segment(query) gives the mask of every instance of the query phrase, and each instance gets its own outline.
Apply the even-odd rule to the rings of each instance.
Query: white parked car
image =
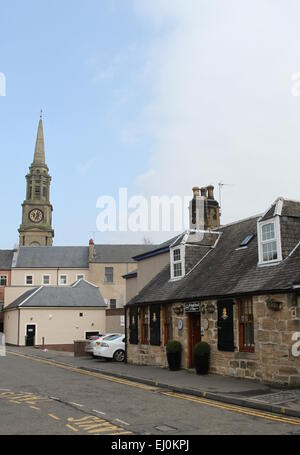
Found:
[[[118,362],[124,362],[125,358],[125,334],[119,334],[117,335],[112,335],[106,336],[101,339],[99,343],[96,343],[94,350],[94,356],[109,359],[113,359]]]
[[[119,333],[111,333],[109,334],[105,334],[97,336],[94,336],[89,339],[86,344],[85,351],[86,352],[91,354],[94,355],[94,349],[98,343],[98,346],[104,337],[115,335],[120,336],[122,335]]]

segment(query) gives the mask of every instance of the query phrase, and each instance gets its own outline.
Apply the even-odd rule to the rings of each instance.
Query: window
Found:
[[[77,281],[83,279],[84,279],[84,275],[77,275]]]
[[[149,342],[149,331],[148,327],[149,321],[148,311],[148,307],[141,307],[140,313],[141,329],[141,344],[148,344]]]
[[[245,352],[254,352],[255,348],[254,343],[254,326],[253,307],[253,303],[251,298],[247,299],[244,299],[239,302],[239,347],[240,351]]]
[[[113,283],[114,279],[114,271],[113,267],[105,267],[105,280],[104,278],[105,283]]]
[[[38,200],[40,197],[40,187],[39,185],[35,185],[35,196]]]
[[[181,277],[184,275],[183,266],[183,256],[184,256],[183,252],[184,250],[179,247],[179,248],[174,249],[171,254],[171,275],[172,279]]]
[[[28,285],[32,285],[33,283],[33,276],[31,275],[26,275],[25,280],[25,284]]]
[[[61,275],[59,281],[60,285],[67,285],[67,275]]]
[[[252,234],[247,236],[246,236],[242,242],[241,241],[240,247],[246,247],[251,241],[254,237],[254,234]]]
[[[173,336],[172,329],[172,305],[166,305],[162,308],[164,308],[163,312],[164,316],[164,344],[167,345],[168,341],[172,340]]]
[[[174,262],[182,260],[181,259],[181,253],[180,249],[177,249],[173,251],[173,256]]]
[[[79,317],[83,317],[85,315],[82,313],[83,312],[79,313]]]
[[[50,285],[50,275],[43,275],[43,285]]]
[[[116,309],[117,305],[117,303],[116,299],[110,299],[110,309]]]
[[[7,277],[5,274],[4,276],[0,276],[0,286],[7,286]]]
[[[280,231],[280,224],[279,217],[276,217],[273,221],[271,220],[259,224],[258,230],[259,238],[259,261],[261,264],[270,262],[274,262],[282,260],[281,246]]]

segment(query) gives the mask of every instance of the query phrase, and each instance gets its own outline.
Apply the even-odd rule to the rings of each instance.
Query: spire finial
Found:
[[[42,119],[43,115],[43,111],[41,108],[40,113],[40,119]]]

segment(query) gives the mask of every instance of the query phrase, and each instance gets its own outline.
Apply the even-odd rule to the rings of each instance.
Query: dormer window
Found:
[[[183,277],[184,275],[184,246],[180,246],[175,248],[171,250],[171,279],[179,279]]]
[[[258,227],[259,245],[259,263],[263,264],[281,261],[282,259],[281,249],[280,234],[280,226],[279,217],[259,223]]]

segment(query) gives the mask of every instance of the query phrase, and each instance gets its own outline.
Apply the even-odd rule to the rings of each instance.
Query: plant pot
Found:
[[[170,352],[168,353],[167,354],[167,358],[170,371],[177,371],[181,369],[181,352]]]
[[[194,362],[195,364],[196,373],[200,375],[204,375],[209,373],[209,363],[210,357],[208,353],[206,353],[200,356],[195,356]]]

